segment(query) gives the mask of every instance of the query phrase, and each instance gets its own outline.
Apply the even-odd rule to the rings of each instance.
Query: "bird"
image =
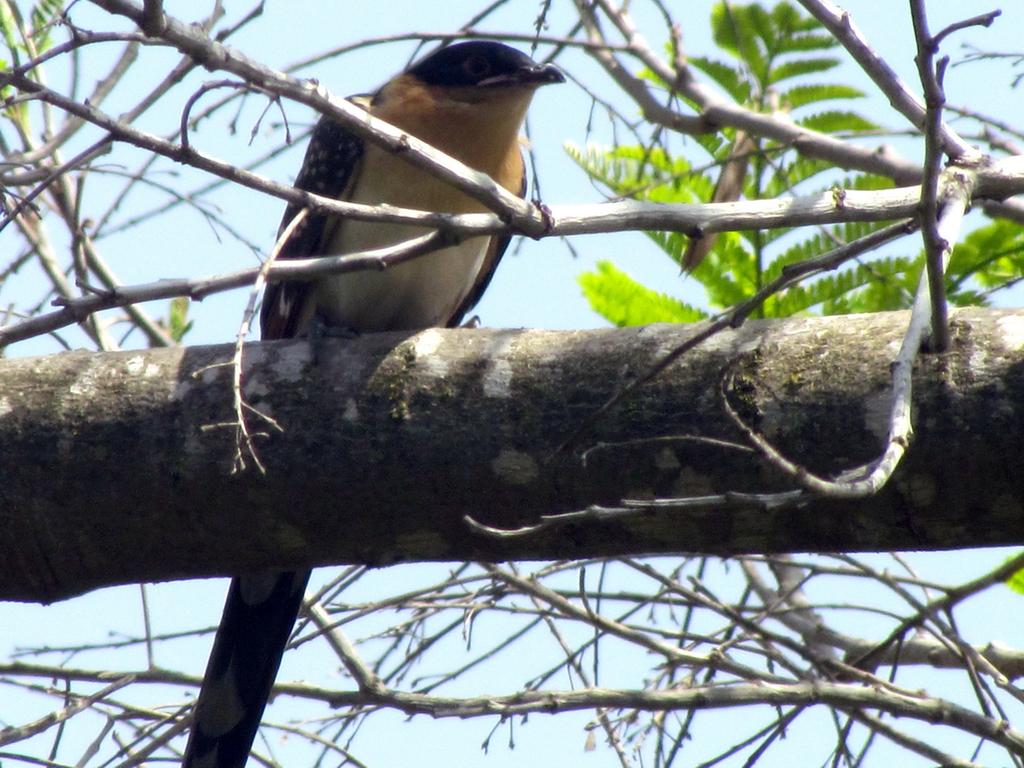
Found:
[[[532,96],[540,86],[565,82],[565,76],[554,63],[539,64],[517,49],[495,41],[474,39],[437,48],[382,85],[375,93],[349,99],[372,115],[487,174],[512,193],[525,197],[526,181],[520,134]],[[262,340],[315,336],[318,329],[362,333],[457,326],[482,296],[511,237],[505,234],[473,237],[383,271],[351,272],[304,282],[273,283],[267,288],[260,311]],[[195,708],[182,768],[242,768],[246,763],[311,573],[306,570],[237,576],[232,580]],[[480,203],[444,181],[348,131],[344,126],[324,115],[315,126],[294,186],[317,194],[364,204],[383,204],[438,212],[465,213],[486,210]],[[348,220],[331,214],[313,213],[302,218],[279,249],[278,259],[342,255],[400,243],[430,231],[420,226]],[[279,238],[303,206],[288,204],[278,232]]]

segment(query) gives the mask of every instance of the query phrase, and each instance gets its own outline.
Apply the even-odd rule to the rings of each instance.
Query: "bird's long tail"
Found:
[[[287,643],[295,623],[310,571],[246,575],[232,579],[222,619],[216,635],[196,707],[182,768],[243,768],[246,763]]]

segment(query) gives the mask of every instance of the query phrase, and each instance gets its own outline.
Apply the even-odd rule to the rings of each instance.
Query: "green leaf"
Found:
[[[689,59],[690,64],[705,74],[737,102],[742,103],[748,103],[750,99],[750,83],[745,81],[741,72],[736,66],[709,58],[696,56]]]
[[[169,334],[174,341],[181,342],[186,334],[193,328],[193,321],[187,319],[190,303],[188,297],[176,297],[170,301],[168,313],[167,327]]]
[[[16,37],[17,23],[10,6],[8,0],[0,0],[0,33],[16,67],[21,62],[17,52],[23,48]]]
[[[765,68],[765,60],[757,38],[770,31],[771,24],[764,9],[756,5],[733,5],[727,2],[721,2],[712,7],[711,24],[714,42],[721,48],[747,64],[752,71],[761,73]]]
[[[749,297],[758,287],[756,260],[754,252],[749,248],[743,233],[733,232],[718,233],[713,247],[707,258],[693,273],[693,277],[703,285],[708,294],[709,302],[712,306],[719,308],[729,307]]]
[[[792,53],[833,49],[839,44],[828,32],[817,34],[793,34],[789,36],[783,36],[783,46],[779,52],[783,53]],[[811,23],[817,25],[816,20],[810,19]]]
[[[889,177],[873,174],[865,174],[867,173],[841,179],[837,182],[843,187],[847,189],[853,189],[867,191],[872,191],[895,188],[895,183],[893,179]]]
[[[829,100],[847,100],[858,99],[864,96],[863,92],[855,88],[838,84],[815,84],[796,86],[783,92],[780,99],[781,103],[791,110],[795,110],[799,108]]]
[[[831,70],[841,62],[835,58],[802,58],[785,62],[773,68],[769,74],[770,83],[774,85],[784,80],[792,78]]]
[[[833,71],[836,59],[821,53],[837,46],[818,24],[787,1],[770,6],[723,3],[716,4],[711,23],[718,43],[737,63],[710,58],[693,58],[691,64],[745,105],[760,108],[772,83]],[[815,229],[727,232],[716,236],[709,254],[691,276],[702,284],[712,308],[734,306],[778,276],[786,265],[813,258],[877,230],[885,223],[849,223]],[[714,162],[697,168],[664,146],[623,146],[613,149],[568,147],[569,154],[614,196],[662,202],[691,202],[711,199],[718,164],[726,159],[736,132],[727,130],[694,138]],[[874,311],[904,307],[911,303],[924,262],[915,239],[912,252],[860,258],[826,274],[815,275],[767,300],[760,314],[773,317],[816,312],[829,314]],[[770,140],[758,140],[761,152],[750,161],[743,193],[749,198],[781,198],[791,194],[806,194],[811,187],[873,190],[893,187],[893,180],[868,174],[845,176],[825,160],[804,157]],[[1024,234],[1020,227],[1003,222],[957,247],[947,282],[951,304],[986,302],[985,281],[1024,279]],[[637,283],[604,262],[598,269],[580,280],[594,309],[616,324],[697,319],[699,311]],[[796,82],[779,96],[784,108],[804,110],[830,101],[862,98],[861,90],[839,83]],[[850,110],[827,110],[803,117],[799,124],[825,132],[855,134],[876,129],[876,125]],[[647,232],[672,261],[679,263],[689,240],[680,232]]]
[[[665,294],[654,291],[637,282],[607,261],[599,261],[595,272],[583,273],[578,280],[592,309],[618,327],[641,325],[658,322],[693,323],[707,316],[701,311]]]
[[[971,232],[955,246],[949,267],[949,275],[957,289],[971,279],[983,288],[991,290],[999,289],[1020,280],[1024,275],[1024,227],[1008,220],[997,220]]]
[[[1017,571],[1007,578],[1005,582],[1008,587],[1019,594],[1024,595],[1024,569],[1022,569]],[[1003,562],[1007,562],[1019,555],[1013,555]]]
[[[593,178],[606,187],[616,196],[660,202],[698,202],[710,196],[713,183],[706,175],[691,171],[690,163],[684,158],[670,156],[663,148],[628,145],[609,149],[591,144],[584,150],[569,142],[565,146],[567,154]]]
[[[64,11],[64,0],[39,0],[32,9],[30,17],[32,21],[33,39],[38,52],[43,52],[51,47],[52,39],[50,34],[54,22]]]
[[[807,181],[820,173],[833,170],[834,166],[822,160],[797,155],[791,162],[774,164],[772,171],[772,175],[761,181],[760,197],[771,198],[786,194],[792,193],[796,186]]]
[[[720,158],[722,150],[731,143],[724,133],[709,133],[693,137],[697,144],[701,146],[708,154],[712,158]]]
[[[877,130],[879,126],[854,112],[836,110],[822,112],[799,119],[797,123],[806,128],[826,133],[834,133],[842,131],[851,132],[860,132]]]

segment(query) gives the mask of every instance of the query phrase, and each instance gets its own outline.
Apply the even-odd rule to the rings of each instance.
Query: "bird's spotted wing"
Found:
[[[295,187],[323,196],[341,200],[356,177],[363,154],[363,141],[329,118],[325,117],[319,121],[312,134],[301,169],[295,181]],[[290,338],[301,332],[307,302],[310,296],[310,282],[272,283],[266,290],[261,311],[261,338],[266,339]],[[316,214],[305,218],[282,247],[277,258],[308,258],[325,254],[319,253],[328,219],[328,215]],[[282,219],[278,236],[301,209],[299,205],[289,204]]]

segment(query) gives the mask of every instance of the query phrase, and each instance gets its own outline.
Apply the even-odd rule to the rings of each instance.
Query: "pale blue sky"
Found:
[[[478,313],[485,325],[508,327],[585,328],[604,324],[584,302],[575,279],[598,259],[609,258],[637,278],[663,291],[700,303],[698,289],[640,234],[582,237],[573,242],[576,257],[559,241],[527,242],[511,249]],[[599,741],[595,751],[584,752],[586,714],[562,717],[532,716],[527,727],[515,727],[516,749],[507,748],[507,732],[496,733],[486,758],[478,748],[495,721],[431,721],[421,717],[408,724],[392,713],[359,740],[357,755],[374,767],[406,765],[413,750],[418,764],[453,766],[583,765],[603,768],[618,764],[612,752]],[[283,67],[310,54],[366,37],[400,32],[451,31],[479,10],[481,2],[292,2],[268,0],[263,16],[230,43],[273,66]],[[158,229],[131,229],[100,244],[124,282],[226,271],[255,263],[254,254],[231,237],[219,241],[197,214],[179,209]],[[137,586],[100,591],[50,607],[0,604],[0,652],[16,646],[104,639],[110,631],[136,635],[142,629]],[[609,141],[607,123],[598,116],[587,134],[588,98],[578,87],[571,84],[541,90],[530,117],[545,201],[552,204],[596,201],[602,198],[562,150],[565,142]],[[1021,90],[1009,91],[1008,65],[955,67],[947,76],[948,100],[996,115],[1009,123],[1024,124]],[[907,4],[878,0],[845,3],[869,39],[909,83],[916,83]],[[398,43],[378,46],[300,73],[318,78],[335,94],[368,91],[406,64],[413,45]],[[158,631],[215,623],[219,615],[225,581],[160,585],[150,591]],[[271,245],[283,205],[243,189],[216,196],[224,217],[265,248]],[[204,127],[193,138],[196,147],[237,161],[266,151],[279,139],[265,128],[249,147],[249,128],[264,106],[252,100],[242,115],[238,134],[228,135],[221,120]],[[957,615],[979,640],[994,639],[1024,646],[1024,632],[1003,603],[1019,599],[998,588]],[[232,338],[247,297],[242,291],[208,299],[194,309],[197,327],[187,340],[192,344],[225,342]],[[946,43],[954,58],[963,39],[996,51],[1019,48],[1024,21],[1024,3],[1003,3],[1005,16],[990,30],[973,30]],[[913,562],[936,578],[951,579],[977,574],[1006,554],[989,552],[916,556]],[[712,52],[707,30],[708,2],[679,2],[686,47],[693,55]],[[818,765],[828,750],[823,746],[808,757],[807,728],[802,726],[761,765]],[[513,0],[481,28],[530,34],[539,4]],[[53,700],[9,696],[9,689],[0,694],[0,725],[21,723],[53,709]],[[145,128],[163,133],[196,84],[219,76],[204,72],[142,121]],[[992,9],[993,3],[969,2],[930,2],[933,30],[952,20]],[[157,657],[161,664],[201,669],[205,663],[205,642],[179,643]],[[570,51],[561,63],[570,73],[609,95],[607,80],[584,55]],[[262,171],[280,180],[292,179],[304,148],[298,145]],[[637,2],[637,16],[655,47],[665,42],[658,16],[647,3]],[[139,82],[157,83],[170,56],[147,49]],[[331,664],[325,654],[286,660],[283,677],[303,677],[318,661]],[[562,33],[570,23],[571,7],[555,2],[549,32]],[[515,670],[493,670],[479,685],[515,685]],[[405,567],[377,576],[401,581],[417,578],[417,568]],[[49,344],[25,343],[9,350],[16,355],[51,351]],[[117,96],[107,108],[115,114],[143,91]],[[194,13],[195,0],[166,3],[171,13]],[[310,119],[304,107],[288,105],[289,119],[300,124]],[[749,712],[707,715],[728,731],[728,722]],[[895,111],[871,113],[894,127],[904,125]],[[81,23],[98,27],[97,12],[82,6]],[[870,92],[870,83],[853,68],[849,80]],[[176,692],[146,693],[153,701],[179,698]],[[5,252],[13,248],[10,231],[0,236]],[[229,14],[239,13],[248,3],[228,3]],[[91,736],[72,732],[67,738],[83,743]],[[899,151],[911,156],[916,148],[901,142]],[[615,103],[630,113],[628,102],[615,95]],[[46,755],[49,741],[40,741],[38,754]],[[126,666],[145,664],[138,653]],[[127,166],[133,169],[140,159],[136,152]],[[279,119],[271,110],[264,126]]]

